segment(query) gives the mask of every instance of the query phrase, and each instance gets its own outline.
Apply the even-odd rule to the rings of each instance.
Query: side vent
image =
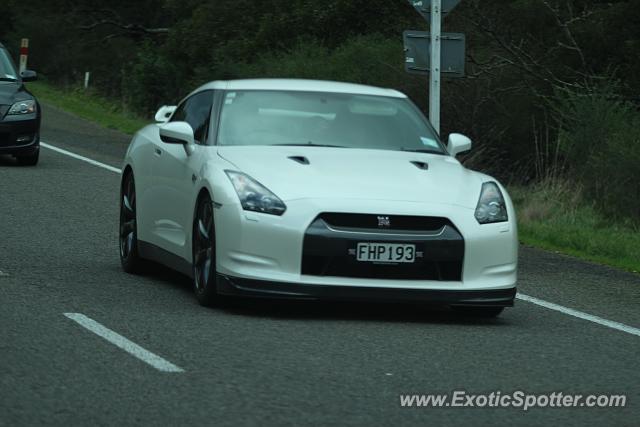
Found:
[[[308,159],[306,157],[302,156],[290,156],[288,158],[294,161],[303,165],[309,165],[310,163]]]
[[[428,163],[419,161],[411,161],[411,163],[421,170],[428,170],[429,166],[428,167]]]

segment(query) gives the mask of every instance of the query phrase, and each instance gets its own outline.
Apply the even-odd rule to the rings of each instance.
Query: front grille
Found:
[[[349,213],[323,213],[318,217],[334,228],[375,229],[379,229],[379,217],[385,217],[389,219],[389,226],[383,228],[391,230],[430,231],[436,231],[440,230],[447,225],[453,227],[453,225],[449,219],[441,217],[421,216],[388,215],[355,214]]]
[[[9,105],[0,105],[0,120],[2,120],[3,119],[5,115],[8,111],[10,107]]]
[[[461,281],[464,253],[464,239],[449,219],[436,217],[390,216],[390,228],[377,229],[378,220],[377,215],[324,213],[320,215],[307,230],[304,238],[301,271],[303,275],[381,279],[451,281]],[[417,252],[421,254],[413,263],[389,264],[380,264],[358,261],[355,255],[357,244],[362,242],[405,243],[415,244]]]

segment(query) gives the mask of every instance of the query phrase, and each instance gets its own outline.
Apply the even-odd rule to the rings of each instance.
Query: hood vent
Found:
[[[288,158],[294,161],[303,165],[309,165],[310,163],[308,159],[304,156],[290,156]]]
[[[419,161],[411,161],[411,163],[417,167],[422,170],[428,170],[429,168],[429,167],[428,163]]]

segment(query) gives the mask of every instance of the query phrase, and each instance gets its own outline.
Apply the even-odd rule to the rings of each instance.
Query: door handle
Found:
[[[158,149],[160,148],[155,148],[154,151],[155,155],[159,156],[162,155],[162,150]]]

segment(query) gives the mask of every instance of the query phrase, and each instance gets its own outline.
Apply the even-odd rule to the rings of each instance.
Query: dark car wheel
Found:
[[[208,194],[204,193],[199,197],[195,212],[192,237],[193,243],[193,275],[194,291],[197,299],[202,306],[210,306],[217,302],[218,298],[216,291],[216,262],[215,239],[215,231],[212,200]]]
[[[143,262],[138,253],[136,205],[136,200],[135,183],[133,175],[130,171],[125,177],[122,184],[120,202],[119,250],[122,267],[125,272],[135,274],[142,272]]]
[[[19,165],[26,166],[36,166],[39,160],[39,150],[36,150],[33,154],[16,156],[16,159]]]
[[[453,310],[463,315],[464,316],[480,318],[491,318],[499,316],[503,311],[505,307],[473,307],[457,306],[453,306]]]

